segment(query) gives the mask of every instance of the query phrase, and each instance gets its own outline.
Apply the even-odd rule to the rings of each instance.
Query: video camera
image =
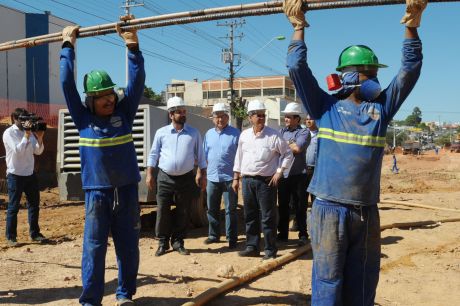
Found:
[[[42,117],[40,117],[33,113],[27,113],[29,114],[24,114],[19,116],[18,120],[20,121],[23,126],[25,130],[31,130],[32,132],[41,131],[46,131],[47,127],[47,126],[46,122],[44,122]],[[24,123],[26,122],[29,121],[32,123],[31,127],[27,127],[29,128],[24,127]]]

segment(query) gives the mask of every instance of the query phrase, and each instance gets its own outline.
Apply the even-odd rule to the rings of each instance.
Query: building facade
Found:
[[[64,98],[60,87],[59,76],[59,55],[61,48],[61,42],[56,42],[28,48],[22,48],[5,51],[0,52],[0,99],[5,100],[11,104],[16,103],[21,107],[26,107],[27,103],[56,104],[64,104]],[[54,16],[47,12],[40,14],[27,13],[1,5],[0,6],[0,30],[0,43],[35,36],[62,31],[65,26],[74,24],[68,21]],[[20,106],[21,102],[26,104],[24,106]]]

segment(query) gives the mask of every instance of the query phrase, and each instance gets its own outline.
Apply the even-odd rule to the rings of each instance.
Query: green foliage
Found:
[[[396,146],[401,146],[403,142],[409,139],[408,135],[404,132],[398,132],[397,130],[396,135],[395,143],[396,141]],[[393,130],[389,131],[388,130],[386,137],[386,142],[391,148],[393,145]]]
[[[151,87],[149,87],[145,86],[144,89],[143,95],[147,98],[154,101],[156,103],[161,103],[162,101],[162,96],[158,94],[157,94],[153,91]]]
[[[431,131],[430,127],[426,125],[426,124],[422,122],[423,123],[419,123],[416,127],[422,129],[424,131],[429,132]]]
[[[449,146],[451,143],[450,139],[450,135],[442,135],[442,136],[438,138],[435,140],[435,144],[441,146]]]
[[[413,110],[412,114],[408,116],[405,120],[405,125],[417,127],[416,126],[421,123],[422,119],[422,113],[419,107],[415,107]]]

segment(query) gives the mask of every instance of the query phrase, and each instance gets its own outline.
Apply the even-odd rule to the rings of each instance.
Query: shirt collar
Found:
[[[170,126],[170,130],[172,131],[176,131],[177,133],[177,131],[174,127],[173,123],[171,122]],[[188,131],[188,126],[185,122],[182,130],[183,131]]]

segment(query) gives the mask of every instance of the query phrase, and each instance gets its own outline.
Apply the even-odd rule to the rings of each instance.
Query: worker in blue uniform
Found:
[[[377,77],[378,69],[384,67],[371,49],[363,45],[351,46],[345,49],[340,56],[337,69],[341,74],[341,89],[335,94],[331,95],[320,88],[306,61],[307,49],[304,40],[304,27],[308,26],[301,0],[285,0],[284,10],[295,30],[288,50],[287,65],[298,94],[309,115],[319,123],[318,144],[318,157],[313,178],[308,190],[316,196],[312,211],[310,227],[311,242],[313,253],[312,292],[311,305],[374,305],[375,294],[378,281],[381,249],[379,215],[377,205],[379,201],[380,178],[386,131],[389,123],[416,84],[420,74],[422,63],[422,45],[417,32],[422,12],[427,5],[427,0],[407,0],[406,13],[401,22],[406,25],[402,54],[402,64],[398,73],[386,89],[381,90]]]
[[[105,261],[109,231],[112,235],[117,256],[118,272],[118,285],[116,291],[116,305],[134,305],[132,298],[136,291],[136,281],[139,263],[140,210],[138,200],[138,184],[140,177],[132,134],[133,123],[144,88],[145,74],[143,57],[139,47],[136,30],[122,31],[118,25],[116,29],[125,42],[128,49],[128,83],[124,93],[114,90],[115,86],[108,74],[101,70],[93,70],[84,76],[85,106],[82,103],[75,84],[74,73],[75,45],[78,27],[70,26],[63,29],[63,43],[60,58],[60,74],[62,88],[70,114],[79,132],[79,143],[82,183],[85,194],[85,220],[82,262],[82,277],[83,291],[78,301],[83,305],[100,305],[104,294]]]

